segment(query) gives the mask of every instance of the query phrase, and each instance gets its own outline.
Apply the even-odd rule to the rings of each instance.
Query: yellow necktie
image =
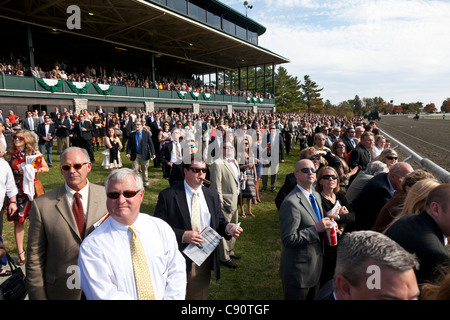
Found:
[[[194,191],[193,193],[191,207],[191,220],[192,230],[200,232],[201,231],[200,214],[200,207],[198,197],[199,199],[199,195],[197,191]]]
[[[155,300],[151,277],[146,258],[143,246],[135,230],[135,226],[129,226],[128,228],[132,233],[130,247],[131,251],[131,255],[138,297],[139,300]]]

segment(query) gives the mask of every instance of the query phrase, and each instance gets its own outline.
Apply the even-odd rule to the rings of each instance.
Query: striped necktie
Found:
[[[140,300],[154,300],[155,298],[149,269],[144,249],[138,235],[135,230],[135,227],[131,225],[127,228],[132,232],[130,244],[130,248],[134,274],[138,298]]]

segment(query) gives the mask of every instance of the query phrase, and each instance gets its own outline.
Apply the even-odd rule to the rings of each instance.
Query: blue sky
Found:
[[[297,76],[300,81],[306,73],[323,89],[322,94],[324,100],[328,99],[334,104],[353,98],[357,95],[361,98],[368,97],[381,97],[387,101],[393,100],[395,104],[412,102],[435,103],[438,110],[445,99],[450,98],[450,28],[450,1],[393,0],[246,0],[254,7],[247,10],[248,16],[268,29],[259,39],[259,45],[289,59],[291,63],[283,65],[291,76]],[[244,0],[223,0],[222,2],[245,15]]]

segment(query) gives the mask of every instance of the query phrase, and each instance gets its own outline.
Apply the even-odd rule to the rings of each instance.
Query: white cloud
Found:
[[[261,0],[252,2],[254,6],[249,16],[266,27],[268,31],[258,39],[260,45],[289,59],[292,63],[284,65],[288,72],[301,79],[306,73],[324,89],[322,96],[336,103],[352,98],[357,94],[361,97],[369,97],[380,96],[387,100],[393,99],[395,103],[416,101],[433,102],[439,107],[444,99],[450,96],[450,82],[448,75],[450,71],[450,20],[448,16],[450,5],[449,1],[393,0],[350,0],[346,1],[324,0],[319,1],[305,0]],[[238,1],[224,1],[239,11]]]

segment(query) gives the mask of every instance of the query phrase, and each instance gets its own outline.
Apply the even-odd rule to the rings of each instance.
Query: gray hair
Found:
[[[384,163],[380,161],[373,161],[368,164],[366,170],[363,172],[370,175],[376,175],[383,172],[387,172],[387,165]]]
[[[130,175],[134,177],[136,184],[137,190],[141,190],[144,189],[143,181],[141,176],[135,171],[129,168],[120,168],[122,169],[113,170],[108,176],[105,181],[105,190],[107,193],[109,189],[109,185],[110,181],[115,181],[115,182],[128,180]]]
[[[66,155],[70,152],[77,150],[83,153],[84,158],[84,162],[90,162],[90,157],[86,149],[78,147],[70,147],[66,149],[65,149],[61,155],[60,158],[60,162],[63,163],[63,159],[65,160]]]
[[[399,271],[406,271],[412,269],[417,269],[419,265],[415,255],[410,253],[404,249],[392,239],[383,234],[373,231],[365,230],[367,231],[358,231],[349,233],[344,236],[340,242],[337,251],[337,259],[336,263],[335,276],[342,275],[348,280],[351,285],[356,286],[361,283],[365,283],[367,279],[367,269],[369,265],[386,266]]]

